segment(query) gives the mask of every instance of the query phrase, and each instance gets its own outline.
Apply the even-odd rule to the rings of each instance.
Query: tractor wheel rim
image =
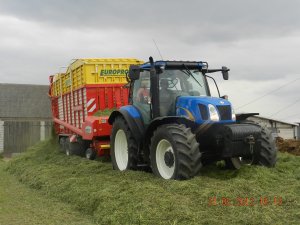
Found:
[[[159,142],[156,149],[156,163],[159,174],[165,179],[171,179],[173,175],[175,170],[176,162],[174,151],[170,142],[165,139],[163,139],[159,141]],[[170,158],[171,153],[173,158],[172,163],[168,162],[166,162],[166,158]]]
[[[115,137],[114,150],[115,155],[116,163],[119,169],[120,170],[122,171],[127,169],[128,163],[128,145],[126,135],[124,131],[120,129],[121,130],[118,130]]]

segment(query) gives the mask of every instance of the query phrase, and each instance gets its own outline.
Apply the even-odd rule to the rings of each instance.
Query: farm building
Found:
[[[52,124],[50,101],[47,94],[48,92],[48,86],[46,85],[9,84],[0,84],[0,154],[2,151],[4,155],[9,155],[22,152],[28,147],[33,145],[39,141],[47,138],[51,136]]]
[[[262,126],[265,127],[272,129],[272,131],[275,137],[278,137],[276,136],[286,139],[299,139],[299,125],[298,125],[295,123],[290,123],[282,121],[276,120],[269,118],[258,116],[252,116],[254,117],[250,117],[249,119],[258,123]]]

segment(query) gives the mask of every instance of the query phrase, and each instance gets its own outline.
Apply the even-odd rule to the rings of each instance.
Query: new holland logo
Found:
[[[126,69],[115,69],[105,70],[106,69],[100,71],[100,76],[111,75],[123,75],[125,76],[128,72],[128,70]]]
[[[222,105],[226,103],[224,101],[220,101],[220,105],[221,103]]]

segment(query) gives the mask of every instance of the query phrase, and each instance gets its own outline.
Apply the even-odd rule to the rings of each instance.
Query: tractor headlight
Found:
[[[231,105],[232,113],[232,120],[235,121],[236,121],[236,115],[234,110],[232,106]]]
[[[216,108],[214,108],[216,107],[210,104],[208,104],[209,113],[210,117],[210,120],[214,121],[218,121],[220,120],[218,112]]]

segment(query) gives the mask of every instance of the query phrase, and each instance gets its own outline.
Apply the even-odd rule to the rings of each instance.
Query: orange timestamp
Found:
[[[219,197],[213,196],[208,199],[208,205],[211,206],[266,206],[270,205],[281,206],[283,203],[282,197],[278,197],[278,196],[271,197],[261,196],[257,198],[251,197],[238,197],[234,198],[224,197]]]

